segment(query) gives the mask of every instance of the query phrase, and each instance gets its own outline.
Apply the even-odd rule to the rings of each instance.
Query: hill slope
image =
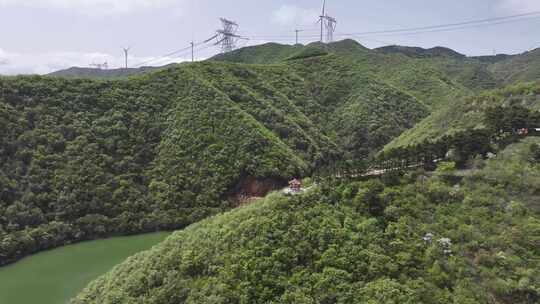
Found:
[[[495,159],[488,161],[468,177],[457,183],[446,173],[429,177],[411,175],[398,185],[385,185],[378,181],[325,185],[303,196],[288,198],[275,194],[250,206],[201,222],[175,234],[151,250],[132,257],[108,274],[94,282],[74,300],[73,304],[110,303],[410,303],[534,303],[540,300],[539,284],[540,270],[539,257],[540,215],[539,210],[540,168],[531,158],[531,146],[540,143],[536,138],[509,147]],[[516,167],[527,172],[527,180],[515,181]]]
[[[493,66],[490,67],[490,71],[494,73],[500,80],[506,84],[510,84],[518,82],[528,81],[540,79],[540,48],[524,53],[518,56],[514,56],[505,60],[496,62]]]
[[[373,74],[391,84],[411,94],[423,102],[434,110],[452,104],[455,100],[474,95],[486,89],[495,89],[502,86],[521,82],[534,81],[540,79],[537,66],[540,61],[538,50],[516,55],[504,55],[473,57],[468,57],[450,49],[442,47],[427,49],[417,47],[395,46],[389,46],[371,50],[364,47],[354,40],[345,40],[325,45],[318,43],[313,43],[306,46],[291,46],[272,43],[266,45],[247,48],[235,51],[228,54],[215,56],[212,60],[220,60],[232,62],[255,63],[281,63],[293,60],[298,57],[331,54],[339,55],[355,62],[357,68]]]
[[[164,66],[162,67],[150,67],[132,68],[124,69],[126,68],[116,69],[103,69],[89,68],[73,67],[63,70],[58,71],[48,74],[48,76],[67,78],[77,78],[100,79],[115,79],[124,78],[130,76],[144,73],[161,69],[168,67]]]
[[[218,62],[208,62],[177,66],[123,80],[112,81],[42,77],[0,78],[0,264],[11,262],[27,254],[75,241],[120,234],[179,228],[239,204],[236,197],[264,195],[268,190],[282,186],[289,178],[306,175],[337,160],[364,158],[380,149],[393,138],[412,126],[428,114],[424,105],[414,97],[370,75],[357,70],[350,60],[333,54],[294,60],[293,64],[259,66]]]
[[[490,107],[519,105],[536,111],[540,111],[540,82],[535,82],[531,83],[521,84],[506,87],[502,89],[486,92],[476,96],[466,98],[456,99],[454,103],[435,111],[428,117],[411,129],[405,132],[386,146],[386,149],[410,145],[428,140],[434,141],[446,135],[450,135],[468,129],[479,129],[484,128],[484,111]]]
[[[403,54],[410,57],[420,58],[441,57],[452,57],[456,58],[461,59],[465,58],[466,56],[450,49],[442,47],[436,47],[428,49],[417,47],[409,47],[403,46],[393,45],[391,46],[387,46],[375,49],[377,51],[388,54],[394,54],[396,53]]]

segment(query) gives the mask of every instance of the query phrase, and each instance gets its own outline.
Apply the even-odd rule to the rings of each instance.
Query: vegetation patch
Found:
[[[257,203],[199,223],[177,233],[150,251],[134,256],[89,286],[71,303],[125,303],[145,301],[151,303],[213,303],[217,302],[342,303],[352,302],[379,303],[383,298],[385,303],[488,303],[493,300],[502,303],[533,303],[540,300],[538,290],[540,213],[535,195],[540,189],[540,166],[529,162],[531,145],[539,143],[538,139],[532,138],[511,146],[495,158],[480,165],[476,173],[457,182],[447,178],[455,172],[450,163],[443,163],[434,176],[428,177],[421,171],[405,175],[398,183],[388,184],[375,180],[364,182],[324,182],[315,190],[299,196],[289,197],[274,194]],[[520,168],[528,178],[516,180],[515,168]]]

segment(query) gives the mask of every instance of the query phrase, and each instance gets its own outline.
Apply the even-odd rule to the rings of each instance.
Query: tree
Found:
[[[354,204],[358,210],[362,210],[373,216],[382,216],[386,207],[384,202],[380,199],[380,195],[384,190],[385,186],[379,179],[373,179],[368,181],[361,184],[359,188],[358,192],[354,199]]]
[[[539,163],[540,161],[540,145],[536,144],[532,144],[530,147],[530,158],[532,163]]]

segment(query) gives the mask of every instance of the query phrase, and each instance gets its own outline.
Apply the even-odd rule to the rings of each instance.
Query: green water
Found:
[[[62,304],[66,303],[85,287],[89,282],[110,270],[116,265],[135,253],[149,249],[166,238],[170,233],[157,233],[128,237],[121,237],[81,243],[67,246],[37,254],[24,259],[17,263],[0,268],[0,304]]]

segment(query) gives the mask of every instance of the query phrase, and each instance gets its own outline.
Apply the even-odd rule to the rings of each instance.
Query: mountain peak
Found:
[[[431,48],[427,49],[419,47],[414,47],[395,45],[391,45],[375,49],[376,51],[387,54],[398,53],[411,57],[417,58],[440,57],[464,58],[467,56],[449,48],[438,46]]]

